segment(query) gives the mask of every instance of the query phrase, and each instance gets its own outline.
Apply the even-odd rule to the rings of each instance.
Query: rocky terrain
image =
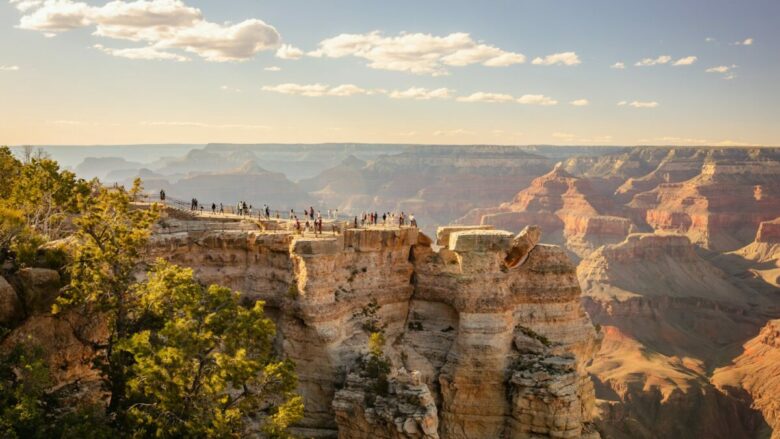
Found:
[[[583,291],[583,303],[594,322],[602,327],[605,341],[588,370],[595,379],[599,410],[597,424],[604,437],[763,437],[777,422],[776,410],[766,409],[779,401],[764,390],[753,390],[762,376],[736,379],[732,369],[768,371],[761,355],[753,356],[754,338],[770,320],[780,316],[778,213],[780,209],[780,153],[772,149],[638,148],[620,153],[567,159],[509,200],[492,208],[472,210],[457,222],[465,224],[497,224],[505,228],[533,222],[543,224],[552,232],[551,241],[562,244],[578,262],[577,272]]]
[[[744,345],[744,352],[734,360],[733,364],[716,370],[713,377],[713,382],[723,391],[747,402],[751,402],[754,407],[761,411],[765,419],[770,423],[772,439],[780,438],[780,402],[777,397],[780,392],[780,320],[772,320],[761,330],[759,334]],[[763,432],[768,435],[769,431]]]
[[[580,304],[580,291],[574,266],[561,248],[539,243],[540,229],[528,227],[518,234],[486,227],[453,227],[440,229],[434,250],[433,241],[415,228],[381,227],[350,229],[320,237],[294,235],[286,223],[189,220],[173,211],[161,222],[149,245],[148,258],[162,257],[180,265],[192,267],[201,281],[236,288],[249,300],[263,300],[278,329],[277,347],[281,353],[295,361],[306,415],[295,431],[306,437],[379,438],[599,437],[591,421],[595,404],[593,384],[585,369],[598,348],[600,337]],[[68,316],[52,317],[47,311],[60,286],[57,272],[45,270],[14,277],[9,284],[0,278],[0,298],[4,317],[15,326],[8,341],[34,334],[49,356],[59,386],[94,383],[95,377],[84,373],[91,351],[79,342]],[[369,369],[368,338],[375,331],[383,334],[382,356],[390,368],[386,377]]]
[[[141,173],[174,192],[210,191],[208,197],[230,196],[252,200],[258,193],[275,203],[338,207],[343,214],[392,210],[414,213],[428,235],[439,225],[457,222],[432,239],[412,229],[365,229],[323,239],[298,238],[273,221],[260,224],[223,221],[215,228],[181,215],[159,230],[150,253],[196,269],[201,280],[236,288],[250,298],[265,300],[280,329],[278,348],[298,362],[307,413],[298,431],[311,436],[340,434],[344,437],[573,437],[599,431],[604,438],[763,438],[778,434],[776,332],[780,309],[780,150],[769,148],[709,148],[403,147],[383,145],[373,153],[361,145],[281,147],[208,147],[184,157],[163,159]],[[64,327],[66,323],[46,323],[28,308],[24,283],[16,277],[0,287],[18,293],[0,295],[0,318]],[[368,335],[379,328],[384,335],[384,352],[391,369],[386,383],[368,371]],[[76,349],[58,359],[65,371],[90,353]],[[495,229],[515,232],[533,223],[542,227],[542,245],[534,228],[519,237]],[[599,330],[591,330],[581,304]],[[58,343],[75,343],[73,337],[61,336]],[[220,161],[219,168],[207,170],[207,162]],[[108,165],[125,166],[123,161],[105,160]],[[587,375],[595,382],[595,399]],[[84,169],[97,169],[92,161]]]

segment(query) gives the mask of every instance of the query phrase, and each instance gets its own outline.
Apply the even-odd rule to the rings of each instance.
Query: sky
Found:
[[[179,143],[308,143],[331,142],[473,144],[660,145],[780,145],[780,3],[776,0],[489,1],[245,0],[216,1],[176,0],[0,0],[0,144],[16,145]]]

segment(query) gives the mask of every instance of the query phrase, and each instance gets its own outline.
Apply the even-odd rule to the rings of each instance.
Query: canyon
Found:
[[[162,258],[193,269],[200,281],[234,288],[248,301],[262,300],[277,326],[277,345],[280,355],[294,360],[306,414],[294,431],[305,437],[373,438],[600,437],[592,422],[595,405],[594,387],[585,367],[598,349],[602,334],[595,330],[583,308],[575,268],[561,248],[539,243],[541,230],[530,226],[518,234],[486,227],[441,227],[435,242],[416,228],[376,226],[358,229],[343,227],[339,233],[316,236],[294,234],[288,221],[242,221],[201,219],[169,208],[157,226],[147,249],[148,259]],[[34,275],[21,273],[1,285],[3,300],[24,308],[6,344],[33,337],[45,350],[59,385],[94,389],[96,378],[89,370],[90,348],[81,344],[74,327],[85,327],[68,315],[51,316],[47,311],[58,290],[58,272],[37,268]],[[374,330],[383,333],[382,351],[390,367],[385,389],[365,368],[369,337]],[[95,332],[100,325],[85,324]]]
[[[780,315],[778,215],[780,208],[780,155],[776,149],[635,148],[629,151],[595,157],[573,157],[563,160],[509,200],[492,207],[472,210],[456,221],[461,224],[496,224],[509,229],[530,222],[544,225],[552,242],[562,245],[577,264],[577,274],[583,293],[583,304],[594,323],[602,329],[604,343],[587,369],[595,381],[598,410],[596,423],[605,438],[698,437],[747,438],[768,436],[777,425],[777,396],[769,396],[776,383],[772,360],[776,348],[772,337],[775,319]]]
[[[170,208],[157,226],[147,253],[194,269],[199,281],[238,289],[249,301],[262,300],[278,328],[277,351],[296,362],[306,414],[295,430],[304,437],[381,438],[563,437],[646,438],[776,438],[780,427],[777,370],[780,305],[780,150],[769,148],[663,148],[447,147],[401,148],[386,144],[370,155],[362,145],[261,154],[259,149],[209,147],[180,159],[165,158],[150,175],[150,188],[183,189],[180,195],[201,189],[206,197],[261,195],[276,202],[340,208],[336,235],[326,223],[324,236],[298,235],[287,221],[196,215]],[[57,382],[64,387],[94,386],[97,377],[86,367],[91,353],[69,329],[80,323],[75,315],[54,317],[45,313],[58,290],[59,274],[43,269],[28,269],[0,280],[0,323],[15,328],[5,343],[34,338],[48,348]],[[343,218],[374,210],[414,213],[422,228],[379,226],[353,228]],[[383,334],[382,353],[391,369],[386,378],[369,370],[369,339],[374,331]],[[207,171],[207,162],[221,160],[219,169]]]

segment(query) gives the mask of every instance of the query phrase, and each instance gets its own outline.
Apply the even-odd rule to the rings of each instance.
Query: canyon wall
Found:
[[[163,257],[175,263],[193,268],[199,279],[235,288],[252,300],[265,300],[267,312],[278,324],[278,349],[296,362],[306,412],[297,432],[312,437],[374,438],[599,437],[591,423],[595,400],[592,384],[585,367],[598,348],[599,337],[582,308],[575,268],[560,247],[538,244],[539,230],[531,228],[518,235],[485,227],[444,229],[439,237],[440,250],[434,251],[432,241],[415,228],[346,229],[342,234],[301,237],[286,231],[228,230],[195,232],[177,231],[155,234],[150,247],[149,257]],[[376,330],[384,334],[383,352],[391,370],[384,386],[365,369],[369,335]]]

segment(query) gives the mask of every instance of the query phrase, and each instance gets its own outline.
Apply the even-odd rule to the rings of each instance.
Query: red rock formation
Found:
[[[582,260],[578,268],[578,276],[584,292],[584,304],[592,319],[605,329],[605,340],[588,371],[597,379],[597,396],[601,401],[599,426],[608,437],[710,437],[715,438],[754,437],[761,429],[761,416],[742,400],[719,391],[710,383],[709,372],[738,350],[740,345],[759,329],[776,303],[775,299],[733,284],[730,276],[699,256],[686,236],[634,234],[621,243],[604,246]],[[697,419],[696,423],[681,423],[679,419]]]
[[[716,370],[713,375],[713,383],[720,389],[741,399],[760,410],[766,421],[773,430],[772,439],[780,438],[780,320],[772,320],[762,329],[759,334],[744,345],[744,352],[734,360],[733,364]]]
[[[653,230],[685,233],[695,243],[712,250],[725,251],[736,249],[750,242],[761,222],[775,218],[780,210],[780,161],[748,158],[738,162],[715,160],[704,163],[700,174],[692,179],[679,183],[662,184],[653,190],[636,195],[629,205],[634,212],[635,218],[643,219]]]
[[[466,224],[488,224],[512,230],[517,230],[528,224],[538,224],[545,232],[548,242],[564,243],[569,249],[579,256],[583,256],[593,249],[605,243],[621,241],[630,232],[631,224],[627,219],[603,214],[611,210],[611,203],[607,194],[594,188],[590,180],[577,178],[565,171],[563,165],[559,163],[551,172],[534,180],[528,188],[518,193],[511,202],[502,204],[497,208],[475,209],[457,221]]]

